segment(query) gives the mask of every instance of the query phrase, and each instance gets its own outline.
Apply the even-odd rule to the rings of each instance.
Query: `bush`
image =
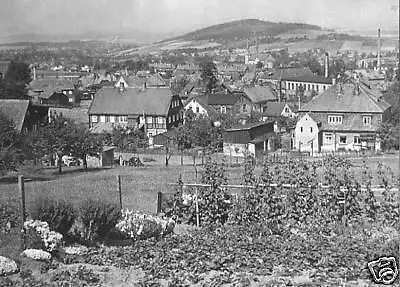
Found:
[[[84,240],[91,242],[98,240],[105,240],[110,232],[115,226],[121,218],[121,211],[117,205],[100,201],[88,200],[82,204],[81,208],[80,219],[85,229],[84,234],[82,234]]]
[[[60,233],[65,237],[73,224],[75,220],[76,216],[74,209],[72,205],[63,201],[59,201],[59,202],[45,198],[46,199],[40,199],[35,202],[34,207],[32,211],[32,218],[36,220],[47,222],[49,225],[50,229]]]

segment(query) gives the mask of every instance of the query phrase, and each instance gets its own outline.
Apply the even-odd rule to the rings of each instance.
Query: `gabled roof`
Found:
[[[143,113],[153,115],[161,115],[166,116],[168,112],[172,96],[170,89],[166,88],[149,88],[145,89],[133,88],[126,88],[121,92],[118,88],[110,87],[104,87],[96,93],[93,101],[89,109],[89,114],[132,115],[139,115]]]
[[[72,90],[76,89],[72,81],[66,79],[60,78],[46,78],[44,79],[37,79],[32,81],[29,85],[29,87],[30,91],[37,92],[41,92],[40,97],[44,98],[48,98],[52,96],[55,92],[61,92],[64,90]]]
[[[145,81],[148,87],[149,86],[167,86],[166,82],[165,81],[160,74],[156,73],[149,76]]]
[[[263,116],[276,117],[280,117],[283,111],[283,110],[287,105],[287,103],[280,102],[269,102],[264,108]]]
[[[362,113],[382,113],[390,107],[390,105],[384,101],[381,95],[374,89],[369,86],[362,83],[359,84],[359,93],[357,93],[357,84],[351,81],[345,81],[347,82],[337,84],[331,87],[321,94],[314,97],[311,101],[300,108],[300,112],[339,112]]]
[[[16,130],[20,132],[22,131],[23,126],[29,105],[29,100],[4,99],[0,99],[0,113],[2,114],[11,120],[12,120],[15,125]]]
[[[218,93],[214,93],[216,94],[212,94],[208,95],[208,99],[207,101],[208,105],[233,105],[238,101],[241,96],[240,94],[232,94]]]
[[[266,101],[272,101],[277,100],[277,96],[274,92],[272,88],[268,86],[257,86],[249,88],[248,88],[244,90],[245,93],[250,100],[254,103],[258,103]]]

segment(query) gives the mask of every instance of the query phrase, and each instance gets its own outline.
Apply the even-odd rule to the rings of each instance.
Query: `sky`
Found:
[[[29,33],[46,34],[78,34],[103,31],[111,32],[124,31],[139,31],[143,33],[169,33],[178,34],[211,25],[239,19],[254,18],[276,22],[300,22],[318,25],[327,28],[353,30],[372,30],[381,25],[382,32],[395,29],[395,22],[399,22],[398,13],[394,9],[393,5],[398,5],[398,0],[1,0],[0,21],[0,36]]]

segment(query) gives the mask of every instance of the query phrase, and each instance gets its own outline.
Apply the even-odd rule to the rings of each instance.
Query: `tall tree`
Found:
[[[18,163],[22,163],[23,157],[20,147],[20,137],[15,128],[13,121],[0,113],[0,172],[5,172],[11,170],[15,170]]]
[[[5,75],[4,79],[0,83],[0,97],[6,99],[22,99],[26,98],[27,86],[31,80],[30,70],[28,65],[24,63],[18,62],[11,62]]]
[[[217,69],[214,63],[211,59],[207,58],[205,58],[200,61],[201,77],[202,80],[207,92],[210,93],[215,87],[216,89],[217,79]]]

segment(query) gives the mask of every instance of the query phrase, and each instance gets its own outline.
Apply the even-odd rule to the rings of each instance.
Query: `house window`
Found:
[[[289,113],[290,112],[288,107],[285,107],[284,111],[285,113]]]
[[[326,90],[326,86],[324,84],[323,88],[324,92]]]
[[[359,136],[354,136],[354,144],[361,145],[361,140]]]
[[[115,123],[115,116],[110,116],[110,121],[111,123]]]
[[[300,127],[300,132],[303,132],[303,127]]]
[[[175,122],[175,115],[172,115],[172,122]]]
[[[106,116],[102,115],[100,117],[100,121],[101,123],[105,123],[106,121]]]
[[[92,115],[91,120],[93,123],[97,123],[98,121],[98,116],[96,115]]]
[[[340,136],[339,141],[340,144],[346,144],[347,142],[347,137],[345,136]]]
[[[328,133],[330,134],[325,134],[325,141],[328,143],[332,143],[333,139],[333,138],[332,134]]]
[[[310,128],[310,132],[312,133],[313,132],[313,128],[311,126]]]
[[[245,112],[246,112],[247,108],[246,104],[243,104],[242,107],[242,111]]]
[[[220,109],[221,113],[226,113],[226,106],[221,106]]]
[[[296,89],[295,88],[295,86],[293,82],[292,84],[292,90]]]
[[[342,124],[343,118],[343,116],[331,115],[329,115],[328,118],[328,123],[333,124]]]
[[[197,105],[196,109],[196,113],[199,113],[200,111],[199,107]]]
[[[371,123],[371,116],[363,116],[363,124],[366,125],[370,125]]]
[[[110,117],[111,116],[107,115],[105,117],[105,122],[108,123],[110,122]]]
[[[316,85],[316,89],[318,93],[319,91],[319,85]]]
[[[127,121],[127,116],[119,116],[119,122],[126,123]]]
[[[315,85],[313,83],[312,88],[312,90],[315,90]]]
[[[148,118],[147,116],[147,122],[148,124],[152,124],[153,123],[153,119],[150,115]]]

